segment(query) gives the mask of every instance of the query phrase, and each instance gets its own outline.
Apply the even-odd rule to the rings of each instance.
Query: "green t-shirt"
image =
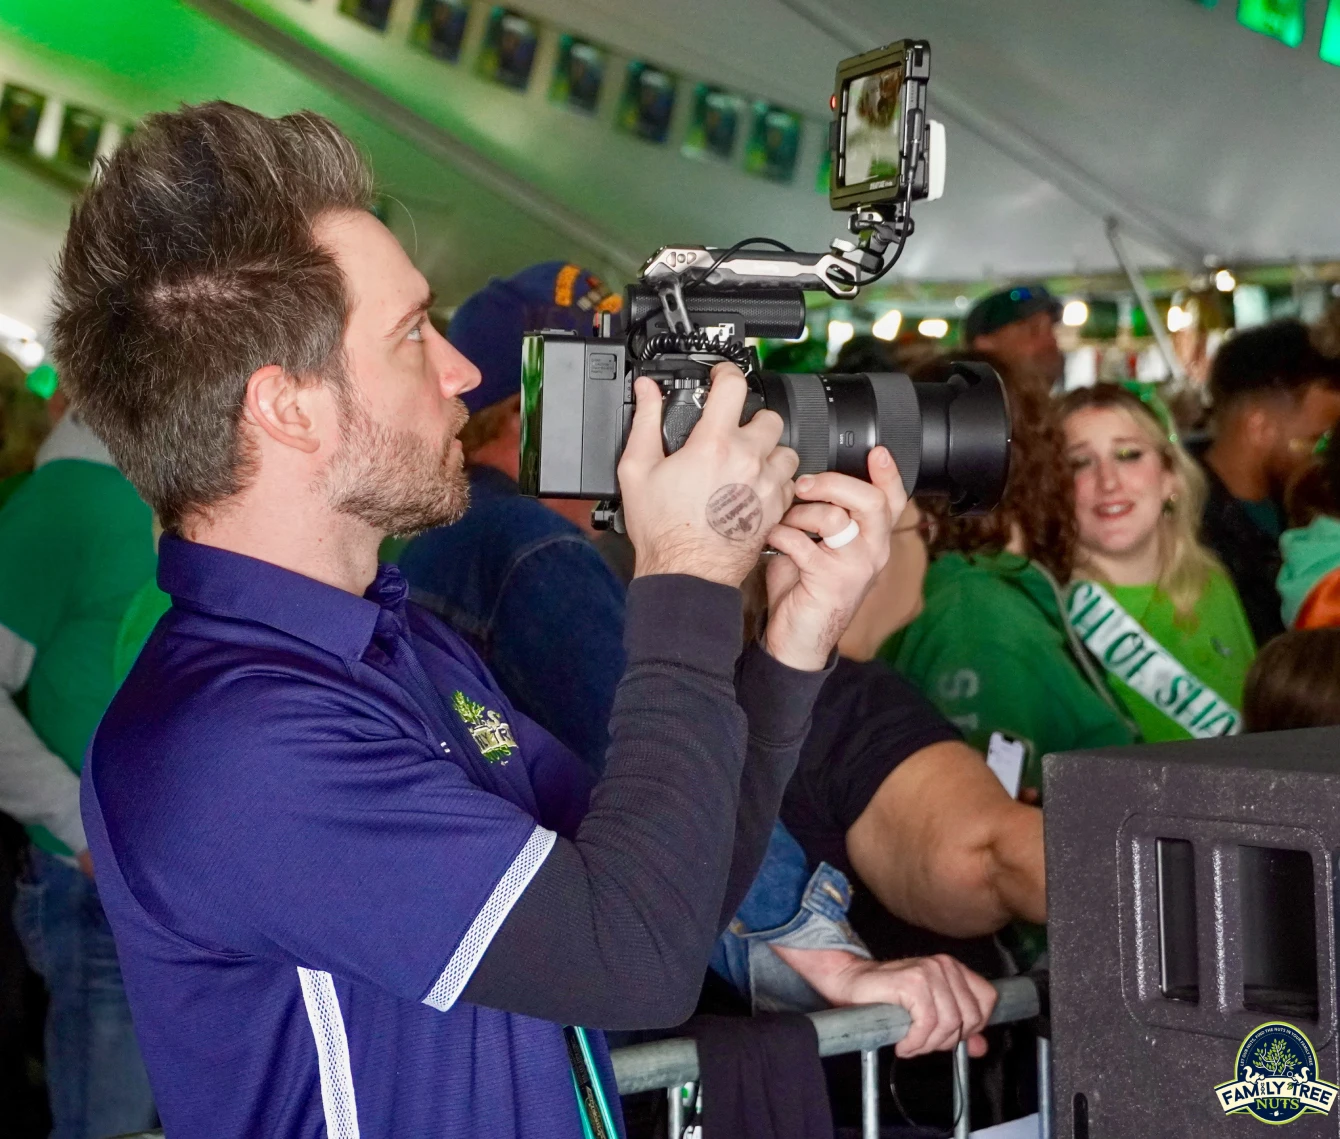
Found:
[[[171,607],[171,597],[160,589],[155,580],[151,579],[144,583],[131,599],[119,628],[113,651],[113,672],[115,681],[118,686],[123,682],[159,620]]]
[[[1024,741],[1028,751],[1022,782],[1024,788],[1040,788],[1041,756],[1053,752],[1133,743],[1136,736],[1108,694],[1097,690],[1076,662],[1051,579],[1025,558],[1008,554],[971,556],[948,552],[931,563],[924,583],[924,612],[883,646],[879,655],[918,688],[963,732],[969,744],[985,752],[992,733],[998,731]]]
[[[1194,612],[1194,619],[1179,625],[1171,602],[1155,585],[1119,586],[1103,583],[1103,588],[1187,671],[1240,712],[1246,675],[1255,655],[1255,644],[1242,606],[1232,582],[1221,571],[1214,571]],[[1109,671],[1103,670],[1111,689],[1134,720],[1146,742],[1188,740],[1193,735]]]
[[[76,772],[80,770],[87,745],[116,688],[112,667],[113,647],[125,608],[136,589],[155,572],[151,512],[129,483],[112,465],[80,459],[59,459],[40,465],[0,510],[0,623],[35,647],[34,660],[26,688],[26,714],[38,738]],[[45,850],[68,855],[69,851],[44,828],[29,828],[34,842]]]
[[[4,505],[13,495],[31,476],[31,471],[21,471],[0,480],[0,508]]]

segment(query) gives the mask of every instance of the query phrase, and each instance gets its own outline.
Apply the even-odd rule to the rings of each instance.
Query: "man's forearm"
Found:
[[[813,703],[831,671],[832,665],[820,672],[799,671],[780,664],[755,644],[743,653],[736,686],[738,699],[749,724],[748,746],[741,786],[733,855],[718,929],[725,929],[745,898],[761,866],[785,788],[795,770],[803,742],[809,730]]]
[[[949,936],[972,937],[991,933],[1015,918],[1035,920],[1045,913],[1045,901],[1041,811],[1011,800],[978,753],[958,742],[943,742],[920,750],[892,771],[847,835],[847,848],[857,874],[889,911],[911,923]]]
[[[1022,804],[1012,804],[1012,810],[1003,811],[988,851],[985,877],[989,887],[995,894],[1000,909],[1011,918],[1043,923],[1047,919],[1042,810]]]
[[[641,578],[630,588],[627,627],[628,668],[616,694],[606,773],[593,792],[590,809],[571,842],[559,838],[493,939],[463,993],[466,1000],[550,1020],[607,1028],[638,1028],[677,1025],[692,1011],[715,937],[732,860],[741,775],[746,749],[746,720],[737,703],[733,674],[742,636],[739,592],[693,578]]]

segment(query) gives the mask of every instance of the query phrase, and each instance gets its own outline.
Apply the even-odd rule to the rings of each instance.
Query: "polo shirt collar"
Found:
[[[395,566],[381,564],[376,578],[362,597],[259,559],[165,534],[159,543],[158,585],[182,605],[222,617],[257,622],[302,640],[349,661],[361,659],[379,623],[404,630],[404,606],[409,588]]]

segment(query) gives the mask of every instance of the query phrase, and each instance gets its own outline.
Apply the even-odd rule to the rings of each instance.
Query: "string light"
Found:
[[[902,313],[896,309],[891,309],[874,322],[871,331],[876,338],[887,341],[895,340],[901,328],[903,317]]]
[[[829,321],[827,329],[827,346],[830,353],[837,353],[854,335],[854,326],[850,322],[838,320]]]
[[[1178,332],[1191,326],[1193,319],[1192,314],[1178,305],[1173,305],[1168,309],[1167,320],[1167,327],[1170,332]]]
[[[1086,302],[1077,299],[1067,302],[1064,306],[1061,320],[1064,326],[1078,328],[1086,324],[1089,318],[1089,308]]]

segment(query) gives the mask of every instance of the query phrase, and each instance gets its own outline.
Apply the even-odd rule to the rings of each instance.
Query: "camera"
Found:
[[[724,250],[695,246],[667,246],[655,252],[626,291],[620,327],[609,313],[601,314],[592,337],[552,329],[527,332],[523,349],[520,487],[527,495],[601,500],[592,518],[599,527],[618,525],[617,465],[632,421],[634,378],[644,375],[658,382],[663,394],[662,439],[667,455],[682,446],[703,411],[713,365],[727,360],[741,367],[750,387],[741,423],[764,407],[780,414],[784,427],[780,443],[799,452],[799,474],[835,471],[866,478],[868,452],[881,443],[891,451],[909,493],[945,496],[956,513],[984,512],[998,504],[1008,476],[1010,417],[1001,379],[984,363],[959,363],[945,382],[915,383],[900,373],[789,375],[763,371],[750,338],[797,339],[805,331],[805,291],[849,299],[890,271],[912,231],[911,204],[940,197],[944,182],[944,130],[926,117],[931,48],[923,41],[906,40],[845,60],[838,67],[832,103],[830,205],[849,214],[848,226],[855,240],[836,239],[826,254],[798,253],[768,238],[752,238]]]

